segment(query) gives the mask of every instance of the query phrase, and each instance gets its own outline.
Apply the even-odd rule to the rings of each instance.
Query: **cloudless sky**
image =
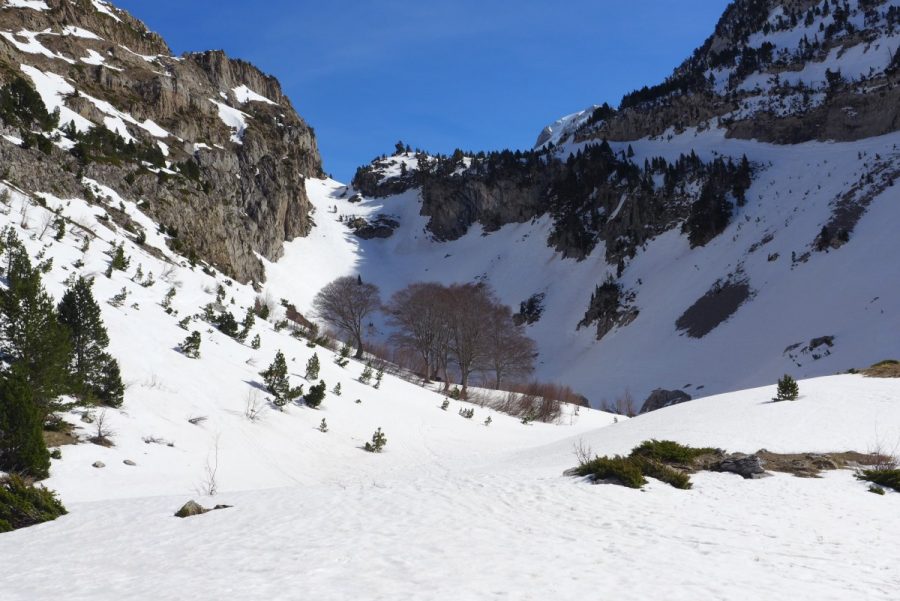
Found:
[[[246,59],[279,79],[299,114],[315,128],[326,171],[347,182],[357,167],[384,153],[390,153],[397,139],[432,152],[531,147],[543,127],[562,116],[605,101],[616,106],[625,92],[661,81],[710,34],[729,0],[455,0],[451,1],[347,0],[113,0],[163,36],[176,53],[222,48],[232,57]]]

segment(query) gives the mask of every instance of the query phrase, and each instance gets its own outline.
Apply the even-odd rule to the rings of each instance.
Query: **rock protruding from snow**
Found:
[[[181,507],[174,515],[175,517],[184,518],[203,514],[209,511],[200,505],[194,500],[190,500]]]
[[[195,501],[194,500],[190,500],[181,507],[174,515],[175,517],[184,518],[200,515],[216,510],[229,508],[232,506],[220,504],[211,509],[205,508]]]
[[[746,479],[758,479],[767,475],[761,458],[756,455],[748,455],[741,453],[735,453],[727,456],[714,466],[715,471],[734,473],[739,475]]]
[[[680,390],[655,389],[647,398],[644,402],[640,410],[641,414],[656,410],[673,405],[678,404],[692,400],[692,396]]]

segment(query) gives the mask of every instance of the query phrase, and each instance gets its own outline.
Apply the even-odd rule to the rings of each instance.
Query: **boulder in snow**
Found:
[[[764,468],[762,459],[756,455],[748,455],[741,453],[735,453],[726,456],[711,468],[715,471],[734,473],[739,475],[746,479],[755,479],[765,477],[767,474]]]
[[[220,504],[211,509],[204,508],[195,501],[194,500],[190,500],[175,513],[175,517],[184,518],[204,514],[208,512],[221,509],[229,508],[232,506]]]
[[[657,410],[662,408],[692,400],[691,396],[680,390],[674,390],[656,389],[647,397],[642,406],[640,412],[641,414]]]

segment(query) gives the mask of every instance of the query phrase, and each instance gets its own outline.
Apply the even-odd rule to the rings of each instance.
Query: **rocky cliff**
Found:
[[[25,190],[65,196],[83,196],[86,178],[108,186],[128,198],[134,198],[168,232],[170,245],[183,254],[205,260],[241,281],[262,281],[265,275],[257,254],[273,260],[281,256],[283,241],[307,234],[312,225],[303,179],[321,175],[321,163],[313,131],[296,112],[277,81],[246,62],[229,58],[220,50],[174,57],[165,42],[128,14],[101,0],[29,0],[0,6],[0,78],[7,88],[23,80],[35,89],[56,122],[37,128],[17,117],[15,101],[4,117],[0,153],[5,179]]]
[[[735,0],[725,11],[712,35],[662,83],[637,90],[623,98],[618,109],[577,124],[570,133],[576,139],[632,140],[697,127],[723,126],[731,137],[789,144],[813,140],[852,141],[900,130],[900,5],[893,0]]]

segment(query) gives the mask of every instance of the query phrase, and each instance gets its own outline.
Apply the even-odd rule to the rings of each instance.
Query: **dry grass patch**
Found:
[[[888,359],[876,363],[870,367],[862,370],[859,372],[868,377],[889,378],[900,378],[900,361],[892,359]]]

